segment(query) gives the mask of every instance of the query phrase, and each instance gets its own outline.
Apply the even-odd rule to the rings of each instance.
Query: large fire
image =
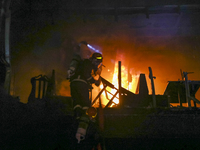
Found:
[[[129,69],[123,65],[121,67],[121,86],[126,89],[132,92],[134,92],[136,89],[136,84],[137,86],[136,82],[138,77],[130,74]],[[106,95],[106,94],[104,91],[103,93],[102,100],[104,104],[107,103],[109,98],[110,100],[113,96],[117,91],[118,90],[114,89],[108,87],[105,89],[111,93],[107,93],[108,98],[107,100]],[[113,76],[112,80],[112,84],[118,89],[118,63],[116,60],[115,64]],[[117,95],[113,100],[113,102],[111,106],[112,107],[118,104],[119,104],[119,94],[117,94]],[[103,89],[103,85],[101,85],[101,89]]]

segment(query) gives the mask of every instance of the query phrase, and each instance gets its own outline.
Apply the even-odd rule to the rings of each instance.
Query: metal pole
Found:
[[[121,61],[119,61],[118,64],[118,82],[119,96],[119,104],[120,106],[122,101],[121,96]]]
[[[189,109],[191,106],[191,102],[189,98],[190,96],[189,86],[188,81],[188,77],[187,76],[188,72],[183,72],[185,79],[185,84],[186,96],[186,100],[188,104]]]
[[[149,77],[151,81],[152,92],[153,106],[155,109],[156,105],[156,101],[155,92],[154,79],[157,77],[154,77],[152,71],[151,67],[149,67]]]
[[[4,34],[5,38],[5,58],[8,64],[10,64],[10,29],[11,15],[11,11],[9,9],[10,4],[11,0],[7,1],[3,1],[5,2],[5,36]],[[10,90],[11,74],[11,67],[9,67],[11,66],[7,67],[6,73],[6,77],[4,86],[5,90],[8,93],[6,94],[10,94]]]
[[[92,105],[94,105],[94,104],[103,92],[106,88],[107,86],[108,85],[104,86],[104,87],[99,93],[96,97],[92,102]]]
[[[180,84],[182,83],[179,83],[178,86],[178,98],[180,106],[181,108],[182,106],[182,102],[180,96]]]

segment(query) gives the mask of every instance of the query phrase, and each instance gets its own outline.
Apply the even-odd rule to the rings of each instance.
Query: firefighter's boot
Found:
[[[79,123],[77,131],[75,136],[78,141],[79,144],[80,142],[80,141],[85,139],[86,134],[87,130],[90,120],[89,116],[85,114],[81,116],[79,120]]]

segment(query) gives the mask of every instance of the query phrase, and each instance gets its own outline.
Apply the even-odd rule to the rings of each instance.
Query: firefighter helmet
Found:
[[[87,115],[90,117],[95,118],[97,114],[97,109],[93,107],[91,107],[87,109],[86,114]]]
[[[92,59],[96,59],[98,61],[102,62],[103,60],[102,54],[98,53],[93,53],[91,57]]]

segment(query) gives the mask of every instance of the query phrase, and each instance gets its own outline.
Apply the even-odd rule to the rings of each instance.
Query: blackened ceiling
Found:
[[[41,28],[46,25],[47,22],[52,24],[52,25],[56,23],[60,20],[70,20],[68,19],[79,16],[83,22],[87,22],[90,16],[92,15],[94,19],[100,16],[105,19],[111,16],[112,21],[118,22],[121,18],[125,18],[132,15],[143,15],[146,17],[141,21],[135,20],[131,21],[133,22],[131,28],[136,28],[150,24],[154,24],[155,23],[154,27],[166,26],[166,22],[165,18],[159,18],[164,23],[158,23],[155,21],[149,23],[148,19],[152,17],[154,21],[155,19],[151,15],[158,14],[165,14],[163,13],[179,15],[172,18],[172,20],[168,19],[167,22],[172,22],[176,27],[182,26],[185,22],[182,18],[181,13],[188,14],[193,17],[191,22],[195,27],[200,25],[198,24],[199,16],[197,15],[200,11],[200,0],[125,0],[127,1],[104,0],[56,0],[11,0],[10,6],[11,14],[11,34],[18,35],[18,40],[21,32],[23,30],[24,34],[30,34],[30,32],[34,32],[37,30],[31,31],[30,29],[38,25],[40,29]],[[177,22],[174,24],[174,18]],[[12,41],[17,41],[16,39]]]
[[[11,8],[13,14],[15,14],[21,11],[27,10],[32,11],[47,11],[52,14],[58,12],[58,11],[62,11],[70,13],[80,13],[86,15],[91,13],[95,14],[106,15],[122,15],[140,13],[144,13],[148,16],[149,14],[156,13],[166,13],[164,12],[173,13],[178,13],[186,11],[194,11],[199,12],[200,10],[200,1],[198,0],[150,0],[128,0],[124,1],[104,0],[99,1],[99,0],[64,0],[44,0],[46,1],[40,0],[16,0],[11,2],[10,8]]]

